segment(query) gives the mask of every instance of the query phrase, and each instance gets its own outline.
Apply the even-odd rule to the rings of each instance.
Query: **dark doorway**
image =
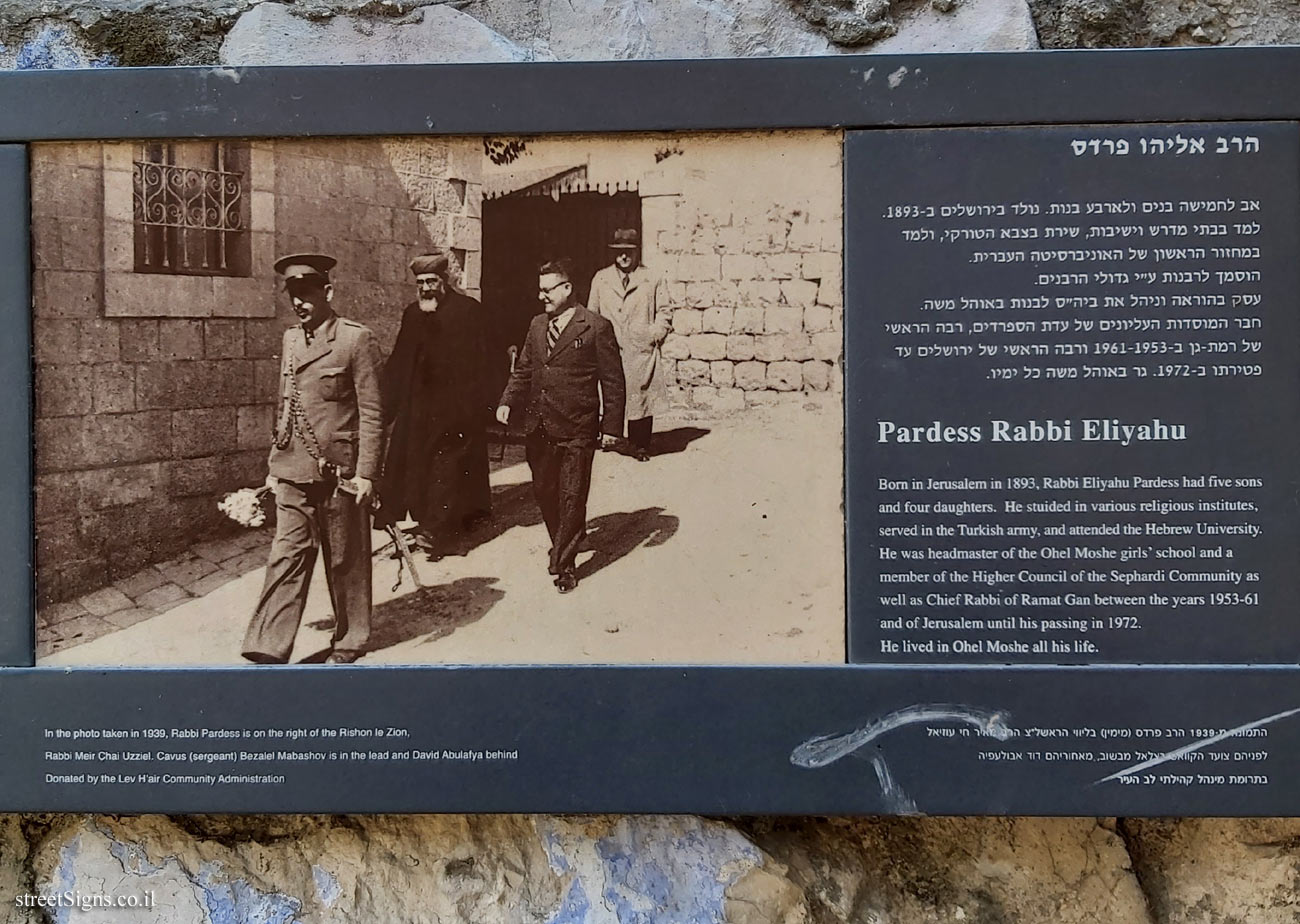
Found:
[[[584,179],[564,183],[563,188],[527,189],[486,200],[483,205],[482,296],[497,324],[496,341],[503,348],[521,344],[532,316],[542,309],[537,297],[537,268],[542,262],[560,257],[570,257],[576,269],[574,284],[577,298],[585,304],[593,273],[613,260],[608,245],[616,228],[641,229],[641,205],[638,191],[612,186],[590,186]]]

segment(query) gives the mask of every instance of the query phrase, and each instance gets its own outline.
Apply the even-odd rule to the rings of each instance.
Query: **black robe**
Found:
[[[488,329],[479,303],[465,294],[449,291],[435,312],[422,312],[416,302],[406,307],[394,347],[385,365],[382,384],[385,419],[391,430],[380,496],[385,516],[400,520],[407,514],[434,538],[447,538],[459,532],[467,518],[490,512],[486,427],[494,406],[489,384]]]

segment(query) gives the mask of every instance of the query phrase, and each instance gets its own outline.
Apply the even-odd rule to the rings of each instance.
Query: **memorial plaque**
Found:
[[[8,760],[1,805],[7,810],[146,812],[310,812],[344,804],[351,812],[630,812],[868,814],[1280,814],[1295,808],[1288,769],[1300,755],[1300,731],[1292,676],[1279,671],[1200,669],[1150,672],[1113,668],[950,669],[613,667],[452,670],[423,666],[396,670],[293,668],[277,671],[31,671],[0,678],[6,701],[42,707],[5,711],[0,726]],[[156,689],[164,682],[185,710],[158,699]]]
[[[1300,81],[1300,48],[469,66],[110,70],[0,74],[0,201],[12,217],[0,236],[0,301],[12,335],[1,360],[13,433],[0,524],[9,606],[0,615],[0,811],[1297,814],[1300,792],[1288,771],[1300,750],[1300,435],[1300,105],[1274,89]],[[394,349],[409,317],[418,332],[412,370],[443,352],[456,291],[529,340],[481,338],[499,376],[485,409],[501,427],[484,475],[494,514],[459,518],[464,544],[442,543],[423,516],[271,534],[263,494],[293,514],[294,492],[264,482],[270,449],[319,432],[304,401],[354,403],[374,449],[377,406],[410,436],[419,385],[466,385],[471,376],[414,374],[374,393],[376,353],[330,361],[329,306]],[[550,479],[545,432],[521,433],[501,378],[540,396],[558,351],[591,357],[581,394],[613,404],[615,355],[652,357],[672,379],[666,411],[647,398],[622,447],[607,409],[592,478]],[[322,531],[333,542],[284,651],[241,646],[278,574],[306,575]],[[346,476],[352,427],[340,423],[329,455],[283,477],[332,509],[364,509],[372,479]],[[590,307],[598,278],[621,298],[657,290],[652,323],[608,336]],[[376,630],[356,649],[342,643],[352,606],[368,594]],[[592,503],[565,503],[565,543],[543,505],[562,481]],[[572,324],[569,344],[534,319],[542,303]],[[241,526],[215,529],[219,502]],[[577,262],[550,262],[561,239]]]
[[[1297,604],[1295,485],[1299,391],[1296,312],[1300,130],[1288,122],[915,130],[853,134],[847,141],[849,390],[850,521],[853,529],[851,659],[863,662],[1000,663],[1295,663],[1300,636],[1289,617]]]

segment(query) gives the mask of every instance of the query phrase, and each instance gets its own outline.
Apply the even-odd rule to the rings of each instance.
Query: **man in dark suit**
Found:
[[[452,287],[450,255],[442,251],[416,257],[409,265],[416,281],[418,300],[406,307],[396,341],[385,365],[382,384],[385,419],[391,430],[380,496],[384,505],[379,515],[398,520],[409,514],[417,523],[416,539],[434,559],[452,550],[463,529],[474,519],[490,512],[489,467],[486,432],[497,395],[489,393],[488,333],[480,303]]]
[[[294,254],[275,262],[300,324],[284,331],[278,414],[269,459],[267,485],[274,490],[277,518],[263,589],[243,643],[243,657],[258,664],[287,662],[301,621],[319,546],[324,558],[327,584],[335,616],[333,646],[326,663],[352,663],[363,653],[369,640],[371,611],[371,543],[369,503],[381,462],[382,420],[379,377],[380,355],[374,334],[365,326],[337,316],[332,308],[333,289],[328,276],[336,261],[322,254]]]
[[[561,594],[576,588],[575,557],[586,534],[586,508],[595,447],[614,445],[622,431],[625,392],[623,370],[614,329],[608,320],[588,311],[574,299],[572,268],[567,259],[543,264],[539,270],[539,298],[546,311],[533,318],[515,368],[503,394],[496,414],[498,422],[508,426],[513,416],[527,434],[526,456],[532,473],[534,493],[552,541],[549,569]]]

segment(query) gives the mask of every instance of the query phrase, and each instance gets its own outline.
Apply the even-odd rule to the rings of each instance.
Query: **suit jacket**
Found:
[[[670,331],[671,315],[662,285],[644,266],[639,265],[629,273],[629,287],[624,291],[618,267],[611,265],[597,271],[592,279],[588,304],[589,310],[609,319],[613,325],[621,352],[627,393],[625,416],[634,420],[665,412],[670,408],[666,375],[660,355],[660,346]]]
[[[276,434],[283,433],[290,418],[289,404],[295,385],[314,440],[303,434],[295,420],[293,438],[284,450],[273,445],[269,457],[269,474],[297,483],[321,479],[313,451],[340,469],[344,477],[360,476],[374,481],[380,470],[383,436],[379,373],[381,362],[376,338],[368,328],[356,322],[333,316],[319,326],[308,345],[301,325],[285,330],[282,345],[281,381]]]
[[[518,361],[499,403],[511,407],[511,424],[519,423],[527,433],[544,424],[548,436],[554,439],[596,439],[601,432],[616,436],[622,433],[625,392],[623,370],[617,341],[611,322],[579,305],[549,356],[546,342],[549,317],[543,312],[532,319]],[[516,421],[521,410],[524,418]]]

